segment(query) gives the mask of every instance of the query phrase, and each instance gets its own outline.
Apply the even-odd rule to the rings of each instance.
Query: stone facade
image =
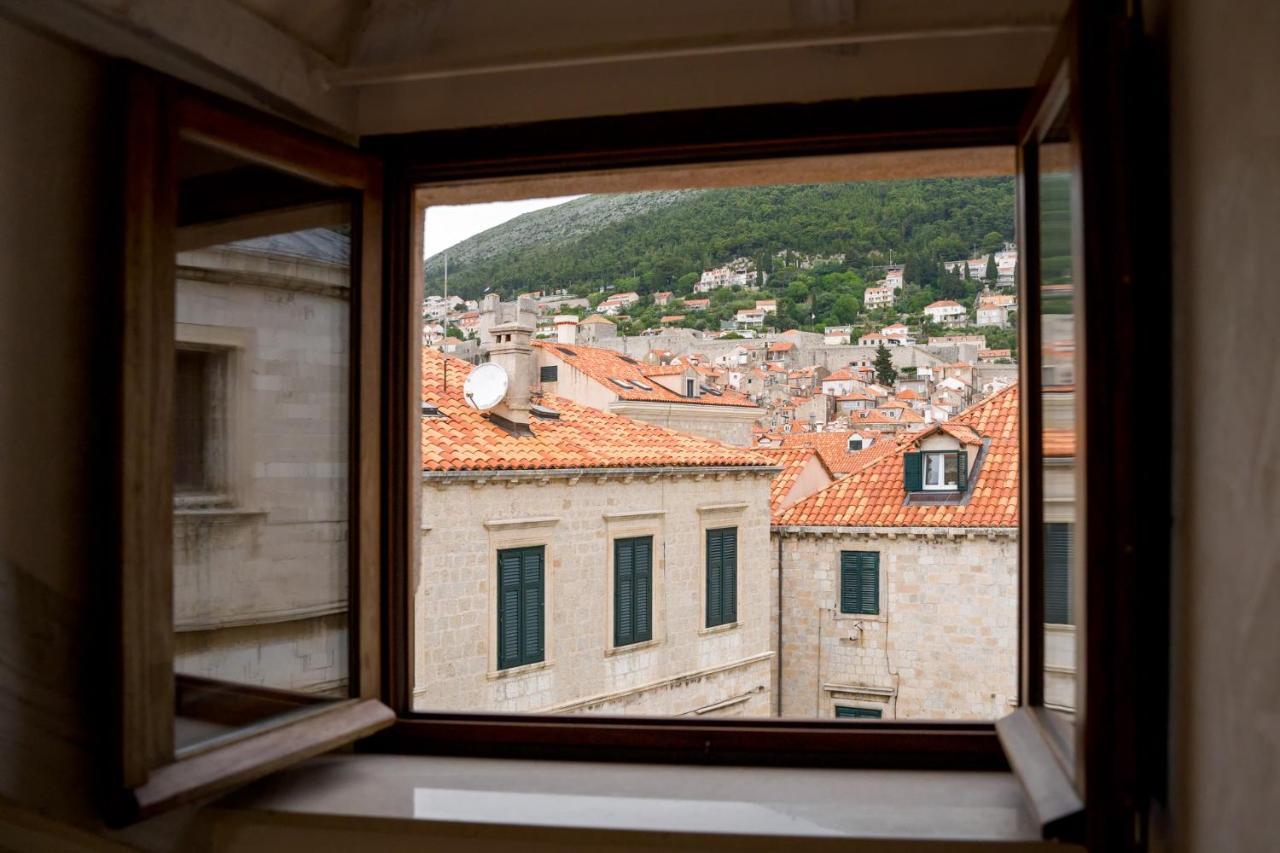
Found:
[[[886,719],[994,719],[1012,711],[1017,699],[1018,623],[1018,540],[1015,528],[957,529],[827,528],[820,534],[784,528],[775,533],[774,550],[781,555],[781,703],[783,716],[834,717],[836,704],[879,710]],[[839,613],[840,556],[843,550],[879,552],[880,570],[878,615]]]
[[[772,670],[774,627],[771,610],[777,594],[771,579],[769,469],[727,473],[676,473],[660,470],[636,476],[589,472],[571,476],[551,472],[427,473],[422,490],[421,568],[413,586],[415,631],[415,708],[422,710],[585,712],[672,715],[770,715],[773,711]],[[545,545],[545,661],[503,670],[496,668],[496,555],[499,548]],[[652,641],[613,648],[612,539],[654,536]],[[705,629],[705,541],[708,528],[738,527],[737,623]]]
[[[261,249],[252,242],[179,254],[176,292],[177,348],[207,354],[210,359],[207,455],[213,469],[207,489],[177,493],[174,514],[175,669],[182,674],[323,694],[344,694],[347,681],[348,445],[348,367],[349,281],[345,260],[308,261]]]

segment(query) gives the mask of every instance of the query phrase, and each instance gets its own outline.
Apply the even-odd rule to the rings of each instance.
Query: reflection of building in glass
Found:
[[[345,695],[347,679],[348,445],[348,328],[349,308],[348,237],[331,229],[315,229],[182,252],[177,256],[175,424],[176,466],[174,521],[175,668],[180,673],[246,684],[328,695]]]

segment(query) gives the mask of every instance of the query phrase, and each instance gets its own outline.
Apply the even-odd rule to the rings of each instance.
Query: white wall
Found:
[[[1274,850],[1280,831],[1280,581],[1280,349],[1275,341],[1280,305],[1276,253],[1280,214],[1280,6],[1261,0],[1219,3],[1169,2],[1172,96],[1173,217],[1175,332],[1175,545],[1177,561],[1173,672],[1174,837],[1182,850]],[[1223,287],[1223,270],[1230,270],[1231,286]]]

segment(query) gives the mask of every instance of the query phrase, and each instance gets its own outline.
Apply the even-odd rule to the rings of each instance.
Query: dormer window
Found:
[[[685,378],[685,397],[696,397],[698,394],[698,384],[695,379],[689,378]]]
[[[848,439],[847,448],[849,452],[855,452],[864,449],[870,445],[870,441],[865,441],[862,437],[854,435]]]
[[[963,450],[949,450],[947,451],[925,451],[904,454],[904,485],[907,492],[956,491],[964,491],[967,486],[967,471],[968,454]]]

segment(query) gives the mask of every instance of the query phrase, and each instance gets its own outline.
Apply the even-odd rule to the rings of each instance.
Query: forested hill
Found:
[[[520,291],[568,289],[582,295],[608,288],[648,293],[660,290],[687,291],[700,272],[741,256],[756,259],[761,268],[770,272],[773,254],[783,249],[810,255],[846,254],[845,269],[870,274],[893,253],[893,260],[907,263],[907,281],[928,287],[936,281],[939,261],[968,257],[973,248],[1013,239],[1014,193],[1012,177],[804,185],[589,196],[521,216],[449,248],[449,292],[475,299],[489,287],[509,298]],[[426,264],[427,294],[441,292],[444,255],[436,254]]]

